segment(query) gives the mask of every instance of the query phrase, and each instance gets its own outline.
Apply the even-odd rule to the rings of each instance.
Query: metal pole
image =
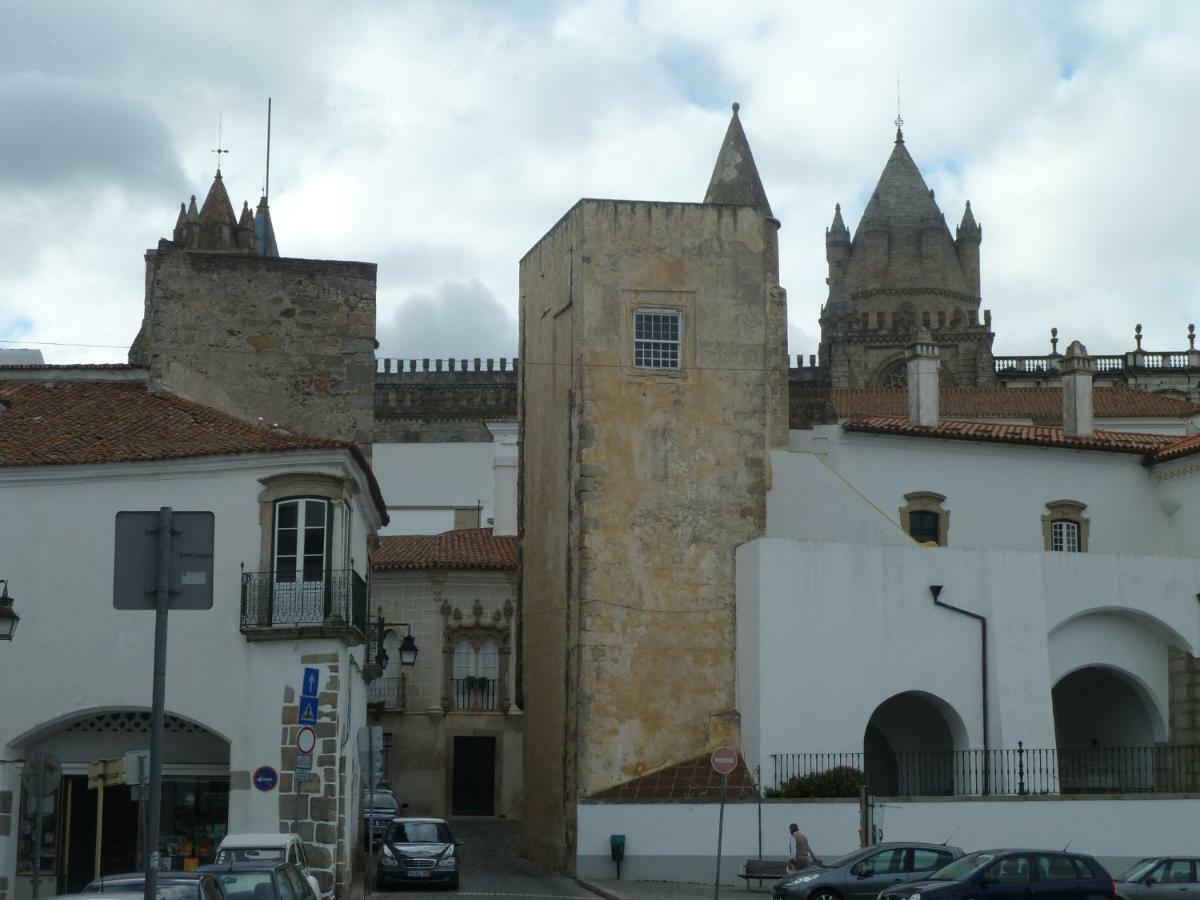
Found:
[[[762,861],[762,796],[761,773],[761,765],[755,765],[756,781],[758,828],[758,860]]]
[[[37,769],[36,788],[36,803],[34,835],[32,897],[37,900],[39,894],[40,872],[42,853],[43,808],[45,791],[45,778],[46,760],[44,754],[40,752],[34,755],[33,760]]]
[[[370,896],[371,890],[371,882],[374,872],[374,843],[373,839],[374,825],[372,806],[374,783],[374,753],[373,730],[368,719],[367,723],[368,741],[368,763],[366,800],[367,814],[365,820],[367,824],[368,864],[364,887],[364,896]]]
[[[156,583],[156,605],[150,759],[150,779],[148,799],[146,843],[143,849],[143,861],[145,872],[144,900],[156,900],[159,857],[163,753],[168,601],[169,597],[173,510],[169,507],[161,507],[159,513],[158,536],[158,563]]]
[[[723,820],[726,797],[727,775],[722,774],[721,779],[721,799],[719,813],[718,840],[717,849],[716,874],[714,880],[714,900],[719,900],[720,886],[720,874],[722,850],[723,828]]]
[[[97,800],[97,816],[95,846],[94,873],[94,880],[100,879],[101,875],[103,812],[105,785],[104,779],[101,779],[101,784],[98,789]]]

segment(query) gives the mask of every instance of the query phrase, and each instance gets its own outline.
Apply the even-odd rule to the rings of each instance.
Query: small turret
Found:
[[[238,249],[256,253],[255,223],[253,215],[248,206],[248,202],[244,201],[243,208],[238,221],[237,232],[237,245]]]
[[[734,103],[732,107],[733,113],[712,174],[704,200],[704,203],[752,206],[758,208],[769,218],[773,215],[746,136],[738,115],[740,104]]]
[[[266,195],[264,194],[261,198],[257,207],[254,221],[256,237],[257,252],[259,256],[278,257],[279,253],[274,232]]]
[[[969,290],[976,296],[980,296],[981,292],[979,247],[982,239],[982,228],[976,223],[969,199],[966,204],[962,220],[956,231],[956,246],[962,271]]]
[[[846,264],[850,255],[850,233],[843,220],[839,204],[835,204],[835,213],[831,226],[826,229],[826,253],[829,270],[827,283],[832,286],[836,283],[840,283],[844,277]]]
[[[227,250],[236,249],[235,236],[237,221],[218,168],[212,185],[200,211],[200,237],[198,249],[205,250]]]

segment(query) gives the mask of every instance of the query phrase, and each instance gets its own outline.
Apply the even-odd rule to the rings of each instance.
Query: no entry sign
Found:
[[[314,729],[309,726],[302,726],[298,731],[296,741],[296,745],[298,753],[308,755],[314,753],[316,742],[316,737]]]
[[[710,760],[712,767],[718,774],[725,775],[732,773],[737,766],[738,762],[738,755],[735,750],[727,747],[723,747],[715,750],[712,754]]]

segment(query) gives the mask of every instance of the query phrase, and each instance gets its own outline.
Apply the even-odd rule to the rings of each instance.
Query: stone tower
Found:
[[[150,370],[150,384],[250,421],[312,435],[358,442],[368,453],[373,433],[376,265],[369,263],[280,258],[265,196],[255,216],[244,202],[240,217],[235,215],[219,169],[199,211],[194,196],[180,211],[171,239],[146,252],[145,308],[142,326],[129,352],[130,363]]]
[[[764,532],[769,450],[787,439],[786,295],[778,284],[777,231],[736,107],[703,204],[581,199],[520,262],[520,418],[521,592],[528,734],[540,736],[526,747],[524,850],[535,858],[570,870],[574,862],[576,800],[643,774],[740,741],[734,682],[734,549]]]
[[[990,311],[980,320],[980,275],[979,250],[982,234],[968,202],[955,238],[951,236],[942,213],[906,147],[902,132],[898,127],[894,148],[852,238],[837,205],[831,226],[826,231],[829,294],[821,315],[820,365],[825,380],[834,387],[898,387],[904,383],[904,352],[918,327],[928,328],[940,350],[943,382],[952,386],[976,386],[994,383]]]

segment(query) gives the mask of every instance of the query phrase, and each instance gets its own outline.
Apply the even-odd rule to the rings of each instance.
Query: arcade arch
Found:
[[[953,707],[937,696],[923,691],[907,691],[892,696],[876,707],[866,726],[863,743],[864,761],[870,793],[879,796],[935,796],[956,794],[955,751],[967,749],[967,732],[962,720]]]

